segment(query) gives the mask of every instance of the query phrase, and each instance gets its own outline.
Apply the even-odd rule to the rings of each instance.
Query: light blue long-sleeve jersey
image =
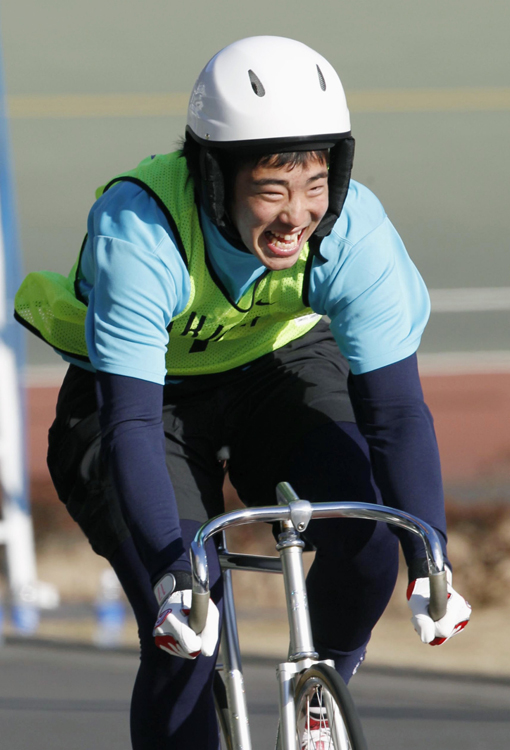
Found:
[[[92,206],[88,221],[88,237],[82,256],[81,292],[88,300],[86,340],[93,369],[163,384],[166,376],[165,357],[168,340],[167,328],[174,317],[185,309],[190,293],[189,275],[163,213],[146,191],[131,182],[121,182],[111,188]],[[424,283],[378,199],[363,185],[352,180],[342,213],[330,235],[321,242],[320,253],[324,260],[314,258],[310,276],[309,303],[314,311],[331,318],[331,330],[353,373],[365,373],[402,360],[417,351],[430,311],[428,294]],[[255,256],[231,246],[202,210],[201,217],[206,249],[213,267],[233,299],[237,301],[266,269]]]

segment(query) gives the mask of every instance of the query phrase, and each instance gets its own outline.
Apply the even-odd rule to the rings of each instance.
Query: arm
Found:
[[[186,303],[189,292],[189,277],[160,209],[144,190],[129,183],[121,183],[103,195],[91,210],[88,223],[88,242],[82,257],[81,269],[82,287],[88,291],[86,334],[90,359],[97,372],[97,393],[104,454],[130,530],[139,553],[153,580],[170,567],[188,567],[183,552],[175,499],[166,467],[162,421],[163,386],[166,371],[165,358],[168,339],[167,328],[172,318]]]
[[[424,402],[417,366],[416,353],[430,310],[427,291],[402,242],[376,198],[364,188],[358,186],[351,192],[351,201],[346,203],[347,213],[321,248],[324,262],[311,272],[310,299],[313,309],[330,317],[332,331],[340,348],[350,362],[349,390],[358,426],[368,442],[374,476],[385,503],[420,517],[436,529],[446,552],[446,528],[439,456],[431,415]],[[470,606],[452,589],[450,577],[447,615],[435,624],[428,615],[428,582],[422,546],[416,538],[406,532],[398,532],[409,570],[408,602],[413,612],[413,623],[423,641],[435,645],[442,643],[464,627],[469,618]],[[350,230],[358,224],[362,229]]]
[[[439,457],[432,418],[423,398],[418,373],[416,355],[367,374],[349,377],[349,389],[358,425],[366,438],[369,446],[374,477],[387,504],[410,512],[433,526],[438,533],[446,556],[446,525]],[[399,529],[399,536],[408,567],[409,583],[407,597],[414,627],[423,642],[434,646],[441,645],[463,629],[469,621],[472,607],[452,587],[451,565],[447,559],[448,601],[446,615],[435,623],[431,618],[428,611],[430,592],[427,564],[421,543],[416,536]]]
[[[366,438],[369,446],[374,477],[387,504],[407,511],[427,522],[438,532],[446,556],[446,525],[439,458],[431,414],[423,401],[415,354],[405,360],[365,374],[349,377],[349,389],[358,425]],[[434,646],[442,644],[466,627],[471,613],[471,606],[452,587],[451,565],[447,559],[448,601],[446,615],[435,623],[431,618],[428,609],[430,590],[427,564],[421,543],[415,535],[399,530],[399,536],[408,567],[409,585],[407,591],[407,599],[413,615],[412,622],[422,641]]]
[[[125,519],[138,551],[154,586],[165,572],[189,571],[189,562],[182,543],[180,526],[174,492],[166,466],[162,417],[163,387],[159,384],[120,375],[98,372],[96,376],[96,387],[103,440],[102,445],[103,457],[109,466]]]
[[[139,553],[150,575],[156,598],[160,607],[153,634],[157,646],[171,654],[183,658],[194,659],[201,653],[209,656],[215,653],[219,626],[219,611],[210,599],[206,626],[200,635],[195,634],[188,625],[188,614],[191,604],[191,581],[189,559],[182,542],[180,526],[172,484],[165,463],[165,450],[162,417],[163,386],[138,379],[98,372],[96,378],[97,393],[103,440],[102,445],[103,455],[109,466],[120,499],[124,517]]]
[[[211,600],[205,631],[198,637],[188,626],[187,607],[190,585],[189,564],[183,544],[175,497],[165,461],[165,441],[162,422],[163,388],[166,373],[165,358],[168,339],[167,329],[173,317],[185,307],[189,294],[189,276],[159,208],[143,190],[128,183],[117,186],[103,196],[93,209],[89,218],[89,235],[81,270],[81,286],[89,294],[86,330],[87,343],[91,361],[96,369],[96,387],[102,435],[103,456],[111,473],[125,519],[141,558],[150,576],[160,609],[154,632],[156,645],[182,658],[194,658],[201,652],[207,656],[213,653],[217,642],[219,613]]]
[[[424,402],[416,361],[416,352],[429,315],[429,299],[424,283],[408,255],[401,239],[387,218],[379,202],[367,189],[358,185],[349,192],[344,220],[340,219],[333,232],[321,245],[322,263],[315,261],[310,280],[310,301],[314,310],[330,316],[332,333],[350,365],[349,389],[358,425],[369,445],[374,475],[385,502],[422,517],[438,530],[445,544],[446,536],[439,459],[432,419]],[[423,558],[419,543],[406,533],[400,535],[408,564],[417,556]]]
[[[368,442],[374,476],[386,504],[402,509],[419,517],[434,527],[439,534],[445,553],[446,549],[446,525],[439,456],[432,418],[424,400],[418,373],[416,354],[404,360],[364,374],[349,376],[349,391],[359,428]],[[398,532],[412,579],[420,574],[424,560],[423,547],[418,538],[405,532]]]

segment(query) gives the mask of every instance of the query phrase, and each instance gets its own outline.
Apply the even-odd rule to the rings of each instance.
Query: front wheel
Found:
[[[295,691],[296,718],[298,739],[297,746],[298,750],[368,750],[356,709],[348,690],[339,674],[330,665],[318,664],[307,669],[299,676]]]

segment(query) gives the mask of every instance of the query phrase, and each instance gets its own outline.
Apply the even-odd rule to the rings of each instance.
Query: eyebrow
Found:
[[[271,178],[263,178],[265,179],[256,180],[252,183],[256,186],[277,185],[288,186],[288,181],[279,179]],[[328,177],[327,169],[311,177],[307,180],[307,184]]]

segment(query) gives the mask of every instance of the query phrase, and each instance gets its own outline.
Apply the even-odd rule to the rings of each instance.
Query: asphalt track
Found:
[[[137,667],[137,656],[133,653],[100,652],[93,649],[18,643],[10,643],[0,650],[0,713],[1,747],[11,750],[125,750],[130,746],[128,722],[130,692]],[[351,683],[353,694],[361,716],[370,750],[430,750],[507,750],[510,733],[510,681],[402,671],[377,670],[366,667]],[[256,658],[244,664],[254,750],[270,750],[273,746],[276,729],[276,685],[274,664]]]
[[[79,249],[95,188],[150,153],[171,151],[185,125],[185,103],[197,73],[213,53],[236,38],[257,34],[275,34],[299,38],[324,54],[341,73],[351,103],[353,132],[358,142],[354,176],[377,192],[429,286],[434,289],[464,289],[468,302],[472,288],[497,288],[510,300],[509,220],[510,168],[510,4],[504,0],[430,0],[426,3],[411,3],[407,0],[362,0],[352,3],[325,0],[242,3],[232,0],[172,2],[157,0],[54,0],[50,3],[19,0],[1,5],[1,21],[22,242],[26,271],[44,268],[68,272]],[[467,352],[479,359],[477,352],[508,352],[509,305],[494,310],[490,304],[474,310],[465,306],[434,312],[421,347],[424,353]],[[30,363],[55,363],[52,351],[30,336]],[[295,102],[296,118],[306,102]]]

